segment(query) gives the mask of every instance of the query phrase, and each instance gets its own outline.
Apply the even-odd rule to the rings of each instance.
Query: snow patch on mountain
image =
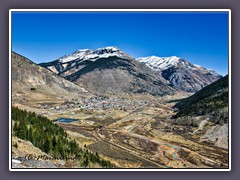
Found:
[[[157,70],[161,69],[165,69],[173,65],[177,65],[179,63],[182,58],[176,56],[166,57],[151,56],[149,57],[143,57],[137,58],[137,60],[144,63],[153,69]]]
[[[67,55],[62,57],[57,60],[62,63],[66,63],[77,59],[81,59],[86,55],[87,55],[90,50],[88,49],[81,49],[83,50],[78,50],[71,54],[72,55]]]
[[[222,77],[219,74],[212,70],[202,67],[198,65],[195,65],[187,61],[180,57],[175,56],[167,57],[163,57],[152,56],[148,57],[143,57],[136,59],[139,61],[146,64],[148,66],[153,70],[157,72],[168,82],[170,86],[174,87],[179,90],[190,92],[195,92],[201,89],[207,85],[217,80]]]
[[[86,49],[82,49],[78,50],[71,54],[66,56],[60,57],[62,58],[56,59],[61,63],[67,63],[71,61],[80,60],[87,60],[94,61],[100,58],[106,58],[114,56],[120,57],[124,57],[128,56],[127,54],[122,51],[118,48],[113,46],[108,46],[110,47],[99,48],[95,50]]]
[[[165,70],[169,68],[170,67],[178,67],[176,66],[180,65],[184,66],[187,69],[193,70],[195,71],[200,70],[213,75],[217,76],[220,75],[213,70],[209,69],[208,69],[196,64],[193,64],[187,61],[180,57],[174,56],[166,57],[150,56],[148,57],[143,57],[137,58],[137,60],[144,63],[148,66],[154,70],[159,71]]]

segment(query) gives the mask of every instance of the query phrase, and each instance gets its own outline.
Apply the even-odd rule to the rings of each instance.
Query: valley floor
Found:
[[[173,107],[174,105],[173,97],[155,98],[145,96],[143,97],[136,97],[135,100],[141,100],[146,102],[132,108],[126,109],[108,108],[100,109],[80,109],[74,106],[66,110],[55,108],[39,108],[36,104],[30,108],[25,105],[15,104],[21,108],[36,112],[46,116],[52,120],[59,118],[71,118],[80,120],[69,123],[54,122],[62,126],[71,138],[75,139],[80,146],[88,148],[91,152],[97,152],[103,159],[111,161],[117,168],[228,168],[228,149],[217,147],[213,143],[205,141],[202,137],[210,124],[206,120],[201,123],[199,127],[173,125],[171,121],[171,116],[175,114]],[[175,97],[176,100],[187,95],[185,95],[182,94]],[[59,102],[54,106],[60,106]]]

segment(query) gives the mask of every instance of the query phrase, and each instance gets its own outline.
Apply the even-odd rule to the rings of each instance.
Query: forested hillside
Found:
[[[208,114],[209,114],[211,118],[210,119],[213,123],[222,124],[227,123],[228,121],[228,75],[226,75],[226,76],[204,88],[193,95],[178,102],[174,107],[178,108],[178,113],[173,117],[176,118],[189,119],[189,117],[194,116],[202,116]]]
[[[114,166],[108,161],[106,161],[100,158],[97,153],[95,154],[84,148],[79,147],[75,140],[71,140],[67,135],[63,128],[55,124],[45,117],[38,115],[33,112],[27,112],[26,110],[22,110],[16,107],[12,107],[13,136],[14,135],[22,139],[27,140],[33,143],[33,145],[37,147],[51,156],[56,159],[68,159],[73,158],[79,161],[81,167],[91,167],[92,164],[99,164],[99,166],[107,168],[111,168]]]

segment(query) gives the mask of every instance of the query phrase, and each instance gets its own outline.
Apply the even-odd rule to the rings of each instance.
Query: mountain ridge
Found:
[[[110,47],[99,48],[95,50],[83,49],[78,50],[71,54],[63,56],[55,60],[48,63],[40,63],[40,65],[65,78],[71,81],[75,80],[70,76],[73,74],[80,74],[81,69],[84,69],[86,64],[95,64],[93,62],[105,59],[113,59],[116,57],[121,59],[130,60],[139,62],[144,64],[152,70],[159,75],[159,80],[171,87],[179,91],[183,91],[193,93],[198,91],[204,87],[212,83],[222,77],[222,76],[212,70],[203,67],[198,65],[195,65],[182,58],[176,56],[164,57],[153,56],[136,58],[135,59],[126,53],[122,51],[118,48],[113,46],[108,46]]]
[[[155,95],[160,95],[171,94],[175,92],[175,90],[167,85],[165,80],[161,76],[154,72],[148,67],[133,58],[119,49],[114,47],[108,47],[104,48],[100,48],[94,51],[93,50],[94,57],[89,54],[79,57],[79,55],[76,59],[72,59],[66,63],[62,63],[61,58],[57,60],[53,61],[49,63],[43,63],[39,65],[49,69],[68,80],[75,83],[86,86],[87,89],[93,93],[97,94],[101,94],[105,93],[109,94],[122,93],[139,93]],[[72,54],[65,57],[74,57]],[[89,57],[93,57],[94,58],[86,59]],[[80,50],[75,52],[81,52]]]
[[[14,52],[12,52],[12,74],[11,76],[12,80],[13,100],[15,102],[24,101],[25,103],[29,103],[28,100],[33,99],[40,99],[44,100],[48,99],[58,99],[65,95],[71,97],[78,97],[80,96],[85,97],[92,96],[85,88],[75,84],[57,75],[51,71],[36,64],[32,61],[25,57]]]
[[[196,92],[198,91],[207,85],[212,83],[222,77],[222,76],[217,73],[214,71],[203,67],[198,65],[195,65],[189,62],[182,58],[176,56],[164,57],[152,56],[148,56],[150,57],[145,57],[137,58],[137,60],[143,63],[144,63],[152,69],[160,74],[167,81],[170,86],[182,91],[192,92]]]

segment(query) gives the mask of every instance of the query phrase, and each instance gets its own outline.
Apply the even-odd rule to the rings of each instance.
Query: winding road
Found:
[[[64,129],[69,130],[74,132],[78,132],[78,130],[84,130],[89,132],[89,131],[93,132],[90,134],[92,135],[97,139],[95,140],[99,141],[109,144],[107,145],[114,146],[116,148],[126,151],[132,155],[133,155],[150,163],[155,165],[160,168],[168,168],[168,167],[162,164],[160,164],[146,157],[144,157],[140,155],[134,151],[118,144],[113,143],[103,139],[99,134],[100,128],[95,127],[97,126],[92,127],[86,126],[79,126],[64,124],[60,124],[60,123],[58,124],[64,128]],[[107,130],[113,132],[113,130],[103,128],[105,129],[103,130]]]

